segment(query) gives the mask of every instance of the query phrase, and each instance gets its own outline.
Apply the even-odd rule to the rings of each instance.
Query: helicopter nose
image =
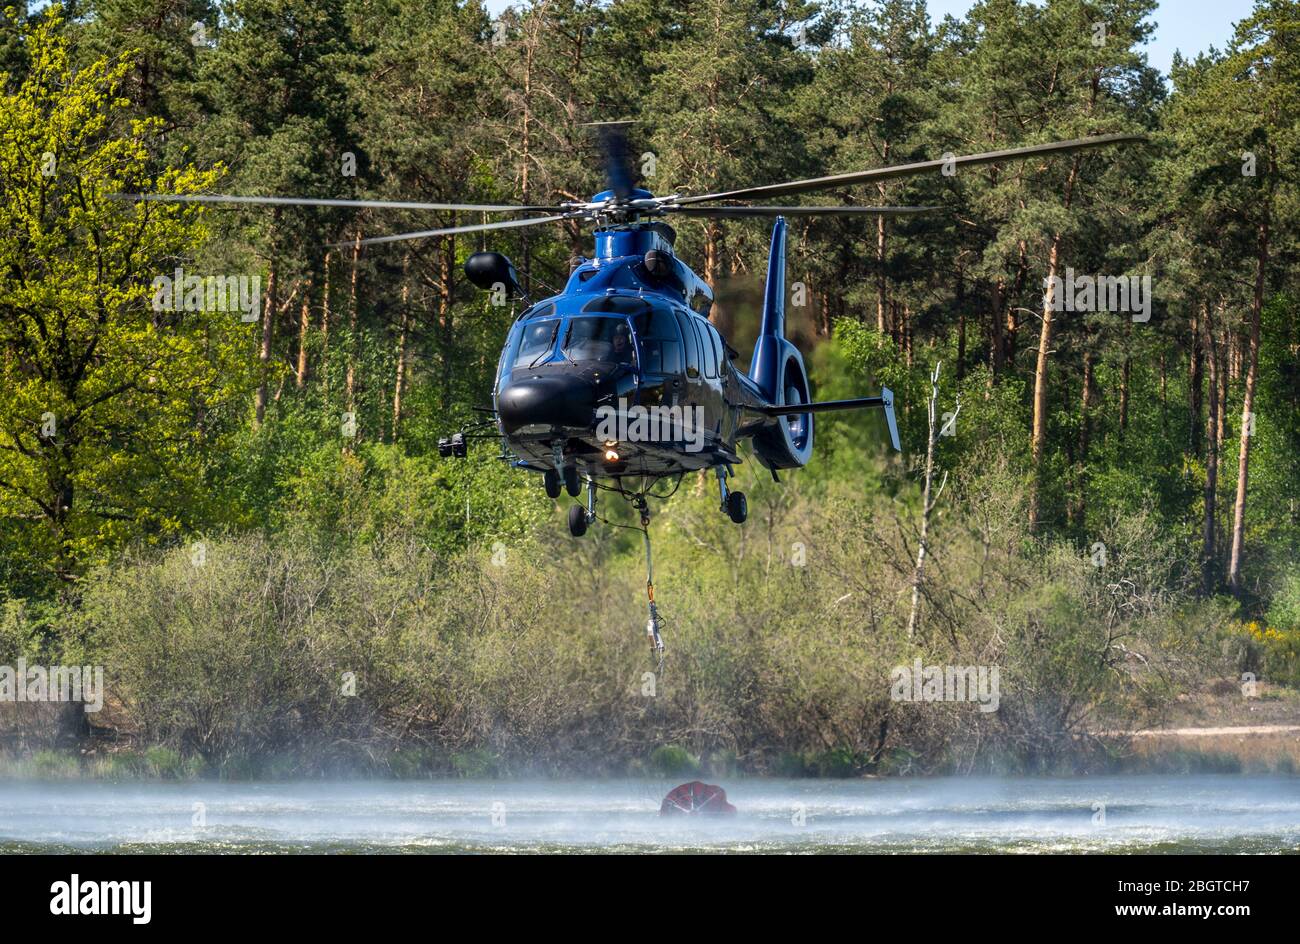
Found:
[[[594,423],[595,387],[589,382],[576,377],[553,376],[549,377],[534,377],[511,382],[500,391],[497,402],[498,414],[507,433],[529,426],[539,425],[550,426],[589,427]]]

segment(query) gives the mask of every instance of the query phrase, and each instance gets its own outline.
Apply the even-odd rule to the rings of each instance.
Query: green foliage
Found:
[[[1285,630],[1300,630],[1300,567],[1292,565],[1284,574],[1277,589],[1272,596],[1272,602],[1267,615],[1269,624]]]
[[[603,528],[580,540],[520,537],[440,554],[421,539],[418,526],[388,523],[380,533],[327,543],[306,529],[296,536],[212,538],[201,567],[185,552],[150,553],[96,572],[85,588],[76,622],[144,743],[166,746],[225,778],[327,771],[480,776],[520,773],[649,771],[666,777],[724,768],[828,776],[965,769],[1056,770],[1076,762],[1076,737],[1092,723],[1122,727],[1151,717],[1178,686],[1233,667],[1216,643],[1228,614],[1193,601],[1181,557],[1144,514],[1115,520],[1103,536],[1111,552],[1104,568],[1060,541],[1035,545],[1015,511],[1025,498],[1005,466],[994,463],[953,483],[952,509],[934,531],[936,570],[925,591],[922,634],[906,638],[910,513],[845,481],[754,488],[750,527],[735,529],[687,485],[656,521],[658,599],[667,620],[668,664],[648,693],[639,597],[645,580],[637,535]],[[1001,708],[987,715],[971,704],[915,704],[890,701],[890,670],[919,658],[930,664],[1001,666]]]
[[[1296,556],[1294,550],[1300,543],[1300,429],[1300,325],[1295,316],[1295,297],[1281,292],[1271,298],[1263,313],[1262,342],[1254,443],[1251,453],[1250,481],[1252,500],[1248,508],[1250,535],[1261,553],[1255,569],[1267,587],[1269,571],[1283,573]],[[1291,585],[1293,577],[1279,582],[1284,587]]]
[[[1170,90],[1142,59],[1153,0],[1107,2],[1107,42],[1093,43],[1094,2],[986,0],[938,24],[913,0],[864,5],[660,0],[525,2],[492,21],[482,5],[439,0],[241,0],[228,4],[103,0],[62,15],[6,8],[0,27],[0,658],[101,659],[146,752],[102,761],[122,775],[255,777],[327,769],[475,776],[534,770],[759,770],[835,776],[977,769],[1053,770],[1069,762],[1085,729],[1153,717],[1178,687],[1244,666],[1294,681],[1300,541],[1300,337],[1293,314],[1296,140],[1295,4],[1262,0],[1223,51],[1176,64]],[[834,193],[834,201],[944,205],[948,213],[792,222],[788,275],[811,299],[789,317],[823,400],[893,389],[905,456],[887,455],[880,415],[819,415],[814,463],[776,484],[748,459],[738,469],[752,517],[740,530],[717,515],[709,481],[691,475],[655,518],[658,586],[668,625],[670,667],[655,696],[643,696],[642,557],[636,532],[600,527],[574,543],[535,481],[476,441],[469,462],[438,461],[435,444],[489,404],[500,345],[516,313],[477,296],[460,274],[466,256],[485,247],[510,252],[535,298],[562,284],[590,235],[559,227],[447,236],[355,250],[356,238],[479,222],[465,213],[329,208],[219,209],[108,200],[109,193],[202,191],[447,202],[561,202],[602,190],[585,121],[634,119],[633,160],[654,192],[702,192],[1113,131],[1154,130],[1152,145],[967,170]],[[763,223],[680,219],[679,253],[719,289],[715,318],[738,348],[753,329],[752,294],[768,247]],[[1064,313],[1042,334],[1043,277],[1052,263],[1084,273],[1152,273],[1157,300],[1151,323],[1102,312]],[[914,660],[1002,667],[1005,698],[996,714],[891,703],[885,679]],[[266,302],[254,327],[227,313],[151,311],[151,280],[176,267],[262,277]],[[1248,585],[1231,601],[1211,595],[1226,568],[1255,303],[1262,316],[1244,528]],[[939,366],[937,486],[918,636],[907,637],[932,373]],[[1222,438],[1210,417],[1210,366],[1222,380]],[[1034,449],[1035,379],[1043,390],[1041,455]],[[1246,148],[1260,159],[1255,177],[1241,173]]]
[[[188,193],[210,186],[217,174],[188,167],[152,174],[149,149],[162,131],[158,119],[124,120],[120,88],[130,63],[125,56],[74,67],[56,8],[26,32],[30,67],[20,84],[0,102],[0,305],[0,436],[0,511],[18,571],[70,575],[81,562],[98,560],[130,538],[171,538],[222,514],[208,499],[200,457],[224,446],[230,413],[247,389],[246,330],[235,313],[151,311],[153,276],[167,274],[207,236],[195,208],[116,201],[109,194],[140,191]]]
[[[1262,620],[1253,620],[1240,627],[1237,637],[1245,647],[1239,656],[1239,670],[1253,672],[1270,683],[1300,686],[1300,569],[1293,562],[1281,572],[1268,609]]]
[[[601,187],[581,123],[592,118],[636,118],[646,183],[659,191],[709,189],[934,156],[936,147],[971,150],[1167,123],[1170,147],[1107,150],[1107,159],[1059,160],[886,184],[866,196],[886,202],[945,203],[956,212],[882,221],[798,221],[789,265],[814,302],[791,317],[801,345],[834,332],[839,344],[814,353],[822,395],[856,395],[875,382],[895,389],[905,445],[915,455],[925,441],[929,371],[942,362],[943,410],[963,412],[941,444],[941,468],[953,471],[996,452],[1041,489],[1042,521],[1086,545],[1113,514],[1150,506],[1169,527],[1196,534],[1206,466],[1200,454],[1205,380],[1187,377],[1189,337],[1176,324],[1210,292],[1230,311],[1250,247],[1234,208],[1260,209],[1263,198],[1221,153],[1254,141],[1277,170],[1253,179],[1272,188],[1295,157],[1286,122],[1286,5],[1262,3],[1224,54],[1176,65],[1172,97],[1139,57],[1151,29],[1149,0],[1110,4],[1105,44],[1093,42],[1094,10],[1080,0],[1039,5],[989,0],[961,19],[932,24],[921,3],[900,0],[854,10],[805,4],[547,3],[513,8],[494,24],[479,6],[382,0],[242,0],[222,12],[117,0],[93,5],[73,24],[46,23],[38,43],[14,46],[9,91],[60,88],[55,72],[81,76],[42,135],[76,126],[78,141],[133,141],[134,178],[98,180],[90,191],[208,187],[188,166],[227,164],[225,191],[449,200],[570,199]],[[353,254],[355,236],[428,227],[427,214],[292,208],[209,214],[207,242],[192,210],[154,205],[150,216],[197,265],[264,275],[270,297],[255,371],[247,339],[178,361],[189,411],[161,410],[165,448],[122,462],[120,442],[138,439],[116,410],[103,418],[106,454],[43,457],[12,482],[0,576],[28,593],[33,574],[104,560],[124,543],[251,527],[277,531],[301,514],[321,529],[366,534],[408,514],[444,550],[525,532],[542,507],[521,494],[492,503],[508,476],[441,474],[430,461],[437,440],[488,401],[499,344],[513,314],[472,294],[457,270],[485,239],[452,237]],[[1256,444],[1247,524],[1258,589],[1297,545],[1297,517],[1267,511],[1296,488],[1288,303],[1278,295],[1265,320]],[[1030,446],[1036,322],[1048,246],[1059,235],[1063,263],[1082,271],[1130,271],[1151,257],[1163,311],[1146,327],[1098,314],[1058,324],[1048,360],[1046,443],[1037,471]],[[767,230],[750,222],[683,222],[679,250],[716,281],[758,270]],[[494,236],[493,245],[514,252],[527,281],[557,285],[583,238],[532,230]],[[884,436],[878,419],[820,417],[819,462]],[[63,155],[54,185],[33,174],[36,139],[23,143],[15,195],[74,181]],[[38,402],[63,402],[45,383],[12,405],[29,451]],[[720,292],[718,320],[748,331],[743,293]],[[37,470],[75,495],[66,523],[53,496],[33,495]],[[45,61],[26,50],[67,36],[73,51]],[[115,291],[139,290],[145,259],[110,282]],[[1224,266],[1209,247],[1228,224],[1236,253]],[[1251,55],[1274,51],[1277,69],[1250,74]],[[1083,356],[1095,369],[1088,403],[1079,403]],[[251,381],[259,382],[257,422],[245,413]],[[105,359],[103,385],[119,379],[124,362]],[[55,198],[48,219],[78,225]],[[356,416],[355,439],[338,434],[343,415]],[[142,397],[131,391],[117,400],[140,414]],[[372,516],[363,489],[390,510]],[[193,41],[191,17],[206,23],[203,41]],[[462,487],[470,502],[468,521],[456,508]],[[1231,434],[1218,465],[1233,467]],[[1225,473],[1219,515],[1233,496]],[[5,20],[22,36],[22,10]],[[468,221],[434,213],[438,226]],[[181,396],[179,383],[149,393]],[[1233,76],[1261,83],[1257,96]]]
[[[451,756],[451,767],[456,776],[474,779],[480,779],[500,776],[503,772],[499,758],[489,750],[479,748],[463,752],[456,753]]]
[[[650,772],[657,776],[674,778],[695,776],[701,771],[700,759],[679,745],[661,745],[653,749],[646,764]]]
[[[30,759],[30,769],[33,777],[43,780],[74,779],[78,773],[78,763],[76,757],[71,757],[63,753],[45,750],[36,752]]]

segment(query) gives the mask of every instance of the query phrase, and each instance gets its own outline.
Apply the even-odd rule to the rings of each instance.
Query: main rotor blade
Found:
[[[971,166],[1089,149],[1114,144],[1147,140],[1143,134],[1110,134],[963,156],[957,156],[947,161],[943,159],[883,167],[862,171],[703,195],[683,197],[674,202],[680,206],[722,199],[736,200],[790,195],[837,187],[917,175],[949,167]]]
[[[360,245],[370,245],[424,238],[442,235],[531,226],[572,218],[571,213],[544,217],[451,227],[362,239]],[[355,241],[333,244],[342,248],[356,245]]]
[[[633,123],[627,121],[615,122],[595,122],[588,124],[597,131],[602,152],[608,188],[621,200],[628,198],[633,190],[633,177],[628,159],[627,128]]]
[[[134,201],[223,204],[275,205],[341,207],[486,212],[556,212],[565,208],[557,206],[534,206],[426,203],[397,201],[235,196],[229,195],[184,195],[135,193],[137,194],[109,194],[110,199]]]
[[[937,211],[944,208],[928,206],[759,206],[681,207],[670,204],[664,207],[664,211],[694,217],[759,217],[782,216],[848,215],[910,215]]]

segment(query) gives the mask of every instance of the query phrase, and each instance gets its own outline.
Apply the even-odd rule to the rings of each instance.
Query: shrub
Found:
[[[552,520],[543,534],[448,554],[421,540],[421,525],[396,522],[342,546],[292,534],[212,538],[201,567],[184,550],[136,555],[88,579],[74,627],[105,675],[158,776],[179,776],[177,759],[195,757],[220,777],[264,777],[319,772],[496,776],[505,772],[697,775],[705,758],[722,758],[728,768],[837,776],[879,772],[1058,770],[1079,759],[1084,733],[1148,719],[1174,688],[1199,673],[1227,675],[1231,655],[1216,648],[1227,613],[1223,604],[1191,597],[1182,549],[1166,541],[1145,512],[1113,518],[1098,535],[1110,549],[1104,568],[1075,545],[1026,533],[1019,473],[991,453],[977,472],[955,477],[932,529],[932,554],[915,638],[907,637],[916,513],[904,503],[834,482],[775,486],[746,468],[738,484],[750,494],[751,521],[742,529],[724,522],[690,477],[655,519],[657,599],[666,622],[667,661],[659,672],[644,643],[644,561],[636,531],[603,527],[574,542]],[[982,712],[973,704],[893,702],[890,669],[921,658],[926,665],[997,666],[1002,684],[998,711]]]
[[[698,775],[701,769],[699,758],[691,754],[683,747],[676,745],[660,745],[651,753],[648,763],[649,770],[654,774],[665,777],[690,777]]]

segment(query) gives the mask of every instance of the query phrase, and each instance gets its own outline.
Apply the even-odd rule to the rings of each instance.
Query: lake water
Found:
[[[676,782],[641,780],[579,781],[470,781],[222,783],[0,782],[0,853],[91,851],[142,852],[683,852],[1230,852],[1300,852],[1300,778],[1221,775],[1008,779],[959,778],[858,780],[722,779],[736,816],[660,818],[659,801]]]

